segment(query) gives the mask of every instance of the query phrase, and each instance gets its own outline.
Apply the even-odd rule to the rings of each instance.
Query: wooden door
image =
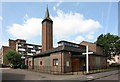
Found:
[[[72,59],[72,71],[75,72],[80,71],[80,59],[75,58],[77,59]]]

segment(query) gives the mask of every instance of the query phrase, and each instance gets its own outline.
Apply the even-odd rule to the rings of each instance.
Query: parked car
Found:
[[[12,65],[12,67],[13,69],[20,68],[20,65],[18,64],[16,65]]]

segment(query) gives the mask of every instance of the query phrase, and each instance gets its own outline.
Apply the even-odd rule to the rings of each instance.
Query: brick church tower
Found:
[[[53,22],[51,18],[49,16],[48,6],[46,9],[45,17],[42,22],[42,52],[43,52],[52,48],[53,48]]]

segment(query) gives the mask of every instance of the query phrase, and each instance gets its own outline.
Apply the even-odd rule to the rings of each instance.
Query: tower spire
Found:
[[[45,18],[48,18],[49,16],[48,5],[47,6],[46,11]]]
[[[48,6],[47,4],[46,10],[45,17],[42,22],[42,23],[46,21],[47,20],[51,22],[53,22],[51,18],[49,17],[49,13]]]

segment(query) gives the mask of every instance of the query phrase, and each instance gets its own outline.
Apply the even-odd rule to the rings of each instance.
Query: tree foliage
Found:
[[[6,51],[6,52],[3,57],[4,57],[4,59],[8,61],[10,63],[16,65],[16,64],[20,64],[22,60],[21,57],[22,55],[17,52],[13,50],[10,50]],[[4,60],[4,62],[5,62],[5,61]]]
[[[108,33],[104,35],[102,34],[98,37],[96,43],[95,41],[96,44],[104,46],[104,52],[106,56],[111,57],[111,54],[116,55],[116,54],[120,54],[120,37],[116,35],[113,35],[109,33]]]

